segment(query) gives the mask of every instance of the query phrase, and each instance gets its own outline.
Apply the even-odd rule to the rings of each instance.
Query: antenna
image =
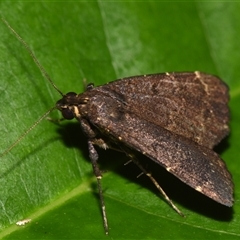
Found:
[[[61,96],[65,96],[64,95],[57,87],[51,79],[49,75],[48,75],[46,71],[40,63],[33,52],[29,47],[27,44],[19,35],[9,24],[5,19],[1,18],[2,20],[11,31],[23,45],[29,53],[33,59],[35,63],[38,67],[43,75],[57,91],[58,92],[59,92]]]
[[[60,94],[61,96],[65,96],[64,95],[57,87],[53,82],[50,77],[45,70],[27,44],[19,35],[9,24],[5,19],[1,18],[1,19],[6,25],[13,33],[21,43],[22,43],[29,53],[40,70],[43,75],[50,83]],[[32,130],[51,112],[56,109],[56,106],[50,109],[45,113],[29,128],[12,144],[2,153],[1,152],[0,157],[4,156],[6,154],[10,151]]]
[[[11,151],[11,149],[15,147],[25,136],[39,124],[49,113],[56,109],[56,107],[54,107],[50,109],[43,115],[29,128],[12,144],[2,153],[1,152],[0,157],[2,157],[10,151]]]

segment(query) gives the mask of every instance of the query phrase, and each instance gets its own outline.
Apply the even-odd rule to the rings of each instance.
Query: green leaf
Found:
[[[197,70],[218,75],[229,85],[231,97],[230,106],[232,115],[231,124],[231,134],[218,148],[232,175],[235,186],[235,203],[233,209],[221,206],[185,185],[158,166],[148,161],[149,169],[153,169],[153,174],[172,200],[186,214],[185,218],[178,216],[159,195],[146,177],[136,178],[140,172],[134,164],[123,165],[127,160],[126,156],[112,151],[99,151],[101,169],[107,170],[102,182],[111,238],[121,239],[237,239],[240,235],[240,207],[239,203],[240,191],[240,175],[238,169],[240,122],[239,104],[240,98],[239,44],[240,40],[240,3],[225,2],[171,2],[149,1],[89,1],[68,2],[38,1],[0,1],[0,15],[7,20],[28,44],[60,90],[65,93],[71,91],[82,92],[84,88],[84,79],[99,85],[118,78],[149,73],[177,71],[193,71]],[[44,119],[38,126],[7,154],[0,158],[0,239],[105,239],[95,178],[89,160],[86,139],[82,134],[78,122],[64,122],[59,126]],[[1,144],[2,153],[8,147],[45,112],[53,106],[60,96],[44,78],[24,47],[9,30],[4,23],[0,21],[0,54]],[[16,222],[22,219],[32,219],[26,226],[16,226]],[[49,117],[56,119],[61,117],[57,112],[52,112]]]

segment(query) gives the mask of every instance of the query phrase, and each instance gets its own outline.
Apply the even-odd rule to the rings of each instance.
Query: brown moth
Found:
[[[89,156],[92,163],[93,171],[97,179],[103,217],[105,232],[108,233],[108,225],[101,184],[102,173],[98,166],[98,155],[95,145],[105,149],[112,148],[126,153],[129,158],[139,166],[142,171],[146,174],[164,196],[167,201],[179,214],[183,215],[167,196],[155,180],[138,161],[134,155],[134,151],[142,153],[150,159],[163,167],[182,181],[213,200],[229,207],[233,205],[233,185],[231,176],[226,167],[225,163],[213,149],[229,132],[228,87],[218,77],[200,72],[165,73],[137,76],[120,79],[98,87],[88,86],[85,92],[78,94],[74,92],[63,94],[54,84],[31,50],[23,40],[11,27],[4,19],[3,21],[27,49],[45,77],[62,96],[55,106],[46,113],[0,156],[2,156],[8,152],[48,114],[55,109],[61,111],[64,118],[70,120],[74,118],[79,122],[82,130],[86,135],[88,139]]]

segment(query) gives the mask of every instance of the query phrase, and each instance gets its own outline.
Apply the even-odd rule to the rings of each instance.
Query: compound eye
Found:
[[[62,115],[65,119],[70,120],[74,118],[74,114],[73,113],[70,109],[66,108],[61,110],[62,114]]]

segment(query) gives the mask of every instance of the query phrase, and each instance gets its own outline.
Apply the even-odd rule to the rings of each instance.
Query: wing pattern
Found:
[[[87,108],[90,122],[104,134],[116,142],[120,141],[130,147],[144,154],[165,168],[181,180],[195,189],[200,192],[220,203],[231,207],[233,203],[233,186],[231,176],[226,167],[223,161],[211,148],[219,142],[228,132],[228,128],[227,124],[229,120],[227,103],[228,99],[227,87],[218,78],[201,73],[177,73],[172,76],[164,74],[129,78],[93,89],[92,96],[89,101]]]
[[[211,148],[220,142],[229,132],[228,122],[229,120],[229,112],[227,104],[229,99],[227,86],[221,80],[214,76],[198,72],[186,72],[184,73],[157,74],[142,76],[138,76],[121,79],[102,86],[97,88],[97,91],[114,94],[119,100],[123,102],[127,109],[131,112],[139,116],[139,118],[144,119],[179,135],[181,135],[206,147]]]

